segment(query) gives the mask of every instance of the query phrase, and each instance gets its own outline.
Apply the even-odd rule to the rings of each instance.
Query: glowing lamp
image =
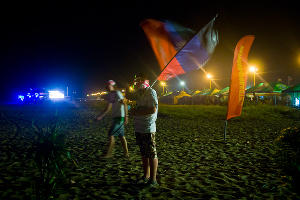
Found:
[[[208,74],[206,75],[208,79],[211,79],[212,77],[212,75],[210,74]]]
[[[160,85],[164,87],[165,85],[166,87],[166,82],[162,81],[161,80]]]
[[[49,93],[49,98],[52,99],[64,99],[64,93],[63,93],[59,91],[48,91]]]
[[[255,86],[255,76],[256,72],[258,69],[254,66],[250,66],[249,71],[253,73],[253,86]]]
[[[182,80],[180,83],[181,86],[184,86],[185,84],[184,80],[183,82]]]
[[[258,69],[254,66],[250,66],[249,71],[255,73],[257,70]]]

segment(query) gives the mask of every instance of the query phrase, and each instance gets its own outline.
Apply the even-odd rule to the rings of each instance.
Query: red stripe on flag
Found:
[[[163,70],[170,60],[175,56],[177,51],[176,50],[170,38],[168,33],[165,29],[164,23],[153,19],[147,19],[141,23],[141,27],[142,27],[149,41],[158,61],[160,66],[161,70]]]
[[[165,81],[170,79],[171,78],[175,77],[181,74],[184,74],[185,72],[182,67],[179,63],[176,57],[169,63],[169,64],[162,72],[160,75],[157,79],[157,80],[161,81]]]

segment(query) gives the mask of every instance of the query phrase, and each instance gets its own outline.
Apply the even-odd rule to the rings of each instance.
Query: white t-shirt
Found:
[[[134,120],[135,124],[135,132],[144,133],[155,133],[156,131],[156,122],[158,110],[158,100],[157,95],[155,90],[151,88],[146,88],[144,92],[142,91],[137,91],[137,93],[135,96],[136,103],[137,105],[137,109],[142,106],[143,107],[156,107],[156,111],[155,113],[143,116],[135,116]]]
[[[107,94],[105,98],[108,103],[112,103],[112,116],[113,118],[120,117],[125,117],[125,111],[124,104],[120,103],[120,100],[123,100],[124,98],[121,92],[117,90],[115,91],[113,91]]]

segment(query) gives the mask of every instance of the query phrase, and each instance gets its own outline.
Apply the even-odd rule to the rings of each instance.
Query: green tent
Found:
[[[202,91],[194,95],[194,96],[205,95],[214,95],[219,92],[219,90],[215,88],[216,89],[213,88],[211,89],[205,89]]]
[[[217,95],[221,95],[222,93],[222,95],[230,93],[229,92],[230,87],[228,87],[230,86],[226,87],[221,90],[217,93],[215,94]]]
[[[212,89],[208,95],[215,95],[221,90],[214,88],[216,89]]]
[[[174,92],[169,92],[167,93],[166,93],[163,95],[161,96],[167,96],[172,94]]]
[[[291,96],[291,100],[292,106],[300,107],[298,106],[300,106],[299,102],[300,100],[300,84],[299,84],[282,91],[282,93],[287,94],[289,94]]]
[[[260,83],[246,90],[246,93],[250,93],[257,92],[258,89],[262,87],[263,87],[264,83]]]
[[[300,84],[296,85],[287,89],[282,92],[284,93],[291,93],[300,92]]]
[[[288,86],[282,83],[278,82],[274,82],[269,84],[267,83],[266,82],[259,92],[266,92],[264,93],[271,92],[271,93],[274,92],[280,93],[284,90],[288,88]]]
[[[201,91],[196,94],[192,95],[194,96],[205,95],[209,93],[210,91],[210,89],[205,89]]]
[[[284,90],[288,89],[288,86],[282,83],[276,83],[273,87],[274,90],[272,91],[276,92],[278,91],[282,92]]]
[[[198,94],[202,95],[210,95],[213,91],[215,89],[206,89],[201,93]]]
[[[257,85],[246,90],[246,93],[276,93],[280,93],[284,90],[288,88],[288,86],[282,83],[278,82],[275,82],[271,83],[261,83]]]

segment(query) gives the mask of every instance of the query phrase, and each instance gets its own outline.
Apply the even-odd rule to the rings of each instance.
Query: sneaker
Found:
[[[113,157],[114,156],[110,155],[106,154],[106,155],[101,156],[101,159],[109,159]]]
[[[159,187],[159,185],[157,181],[150,181],[146,184],[151,188],[155,188]]]
[[[149,178],[147,178],[143,176],[143,177],[138,180],[137,180],[136,184],[139,185],[145,185],[149,182]]]

